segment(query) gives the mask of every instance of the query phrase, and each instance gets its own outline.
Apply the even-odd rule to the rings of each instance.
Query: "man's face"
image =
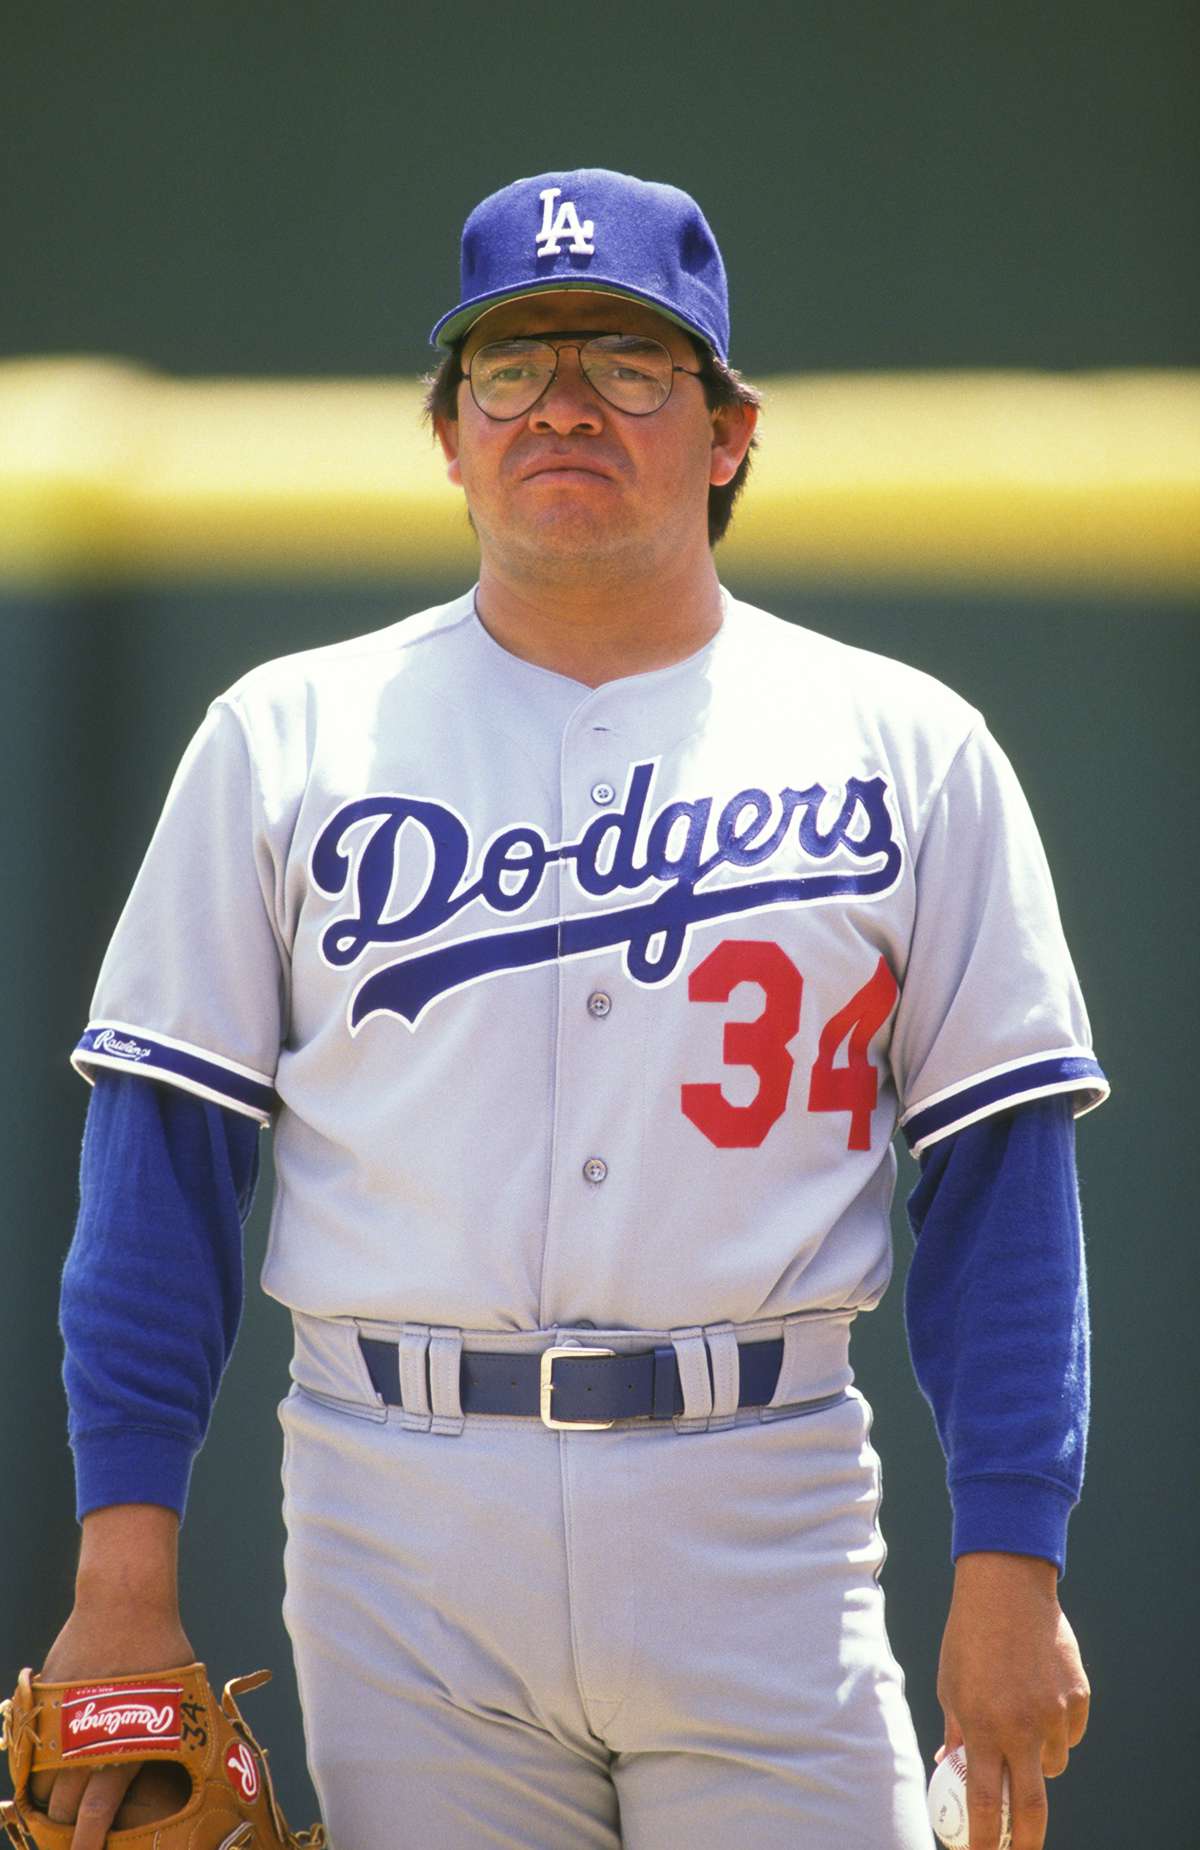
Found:
[[[479,410],[465,381],[458,391],[458,421],[437,423],[451,478],[463,487],[484,555],[521,576],[562,577],[581,571],[651,569],[684,546],[707,545],[707,499],[710,483],[730,480],[748,443],[754,422],[735,417],[731,448],[729,416],[708,412],[701,380],[676,373],[668,402],[648,416],[628,415],[605,402],[581,373],[578,350],[565,348],[552,384],[529,412],[509,422],[495,421]],[[680,328],[648,307],[597,291],[557,291],[505,302],[481,317],[470,330],[461,357],[465,373],[479,349],[491,341],[575,329],[651,336],[665,346],[674,363],[695,374],[701,366],[696,350]]]

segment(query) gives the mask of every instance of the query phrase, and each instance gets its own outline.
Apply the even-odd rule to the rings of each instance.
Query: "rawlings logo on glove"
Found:
[[[85,1754],[106,1753],[119,1747],[127,1751],[181,1742],[180,1685],[147,1684],[131,1689],[111,1684],[69,1688],[62,1702],[63,1732],[72,1745],[63,1747],[64,1759]]]
[[[322,1825],[298,1834],[291,1833],[274,1793],[265,1753],[237,1708],[236,1695],[266,1683],[271,1673],[262,1671],[227,1682],[218,1705],[202,1665],[197,1663],[156,1676],[115,1677],[103,1683],[71,1684],[44,1681],[23,1670],[14,1696],[0,1705],[0,1747],[6,1748],[15,1799],[0,1803],[0,1825],[15,1850],[69,1850],[75,1825],[56,1823],[32,1801],[31,1778],[86,1760],[94,1767],[138,1761],[174,1763],[188,1776],[191,1793],[177,1811],[131,1827],[110,1830],[106,1842],[130,1850],[234,1850],[326,1850]]]

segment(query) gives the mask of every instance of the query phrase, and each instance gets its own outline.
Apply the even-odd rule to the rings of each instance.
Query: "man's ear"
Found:
[[[434,429],[446,461],[448,479],[453,485],[461,486],[461,474],[458,455],[458,445],[459,427],[457,421],[437,415],[434,420]]]
[[[712,413],[712,445],[709,480],[712,486],[724,486],[732,480],[748,451],[758,419],[758,407],[736,402],[719,408]]]

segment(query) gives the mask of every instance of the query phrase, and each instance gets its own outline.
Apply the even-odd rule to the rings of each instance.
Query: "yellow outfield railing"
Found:
[[[1098,373],[965,372],[781,377],[766,380],[760,452],[718,562],[741,580],[1045,589],[1084,587],[1125,596],[1188,596],[1200,591],[1200,373],[1145,370]],[[83,358],[0,362],[0,586],[216,577],[404,576],[460,583],[476,558],[460,492],[450,486],[420,412],[421,388],[411,380],[280,381],[175,379],[120,363]]]

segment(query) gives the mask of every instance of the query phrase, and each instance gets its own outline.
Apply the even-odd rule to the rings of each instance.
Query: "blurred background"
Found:
[[[8,6],[0,51],[4,291],[0,292],[0,724],[5,756],[3,818],[6,1219],[0,1321],[7,1390],[0,1398],[0,1686],[43,1655],[69,1608],[77,1538],[55,1323],[58,1277],[73,1222],[85,1089],[67,1068],[99,960],[183,747],[211,698],[257,660],[373,628],[468,587],[471,538],[418,420],[428,327],[456,298],[457,233],[476,199],[520,174],[594,163],[680,183],[705,206],[731,273],[735,363],[767,392],[762,452],[719,568],[733,591],[793,619],[918,664],[978,703],[1019,768],[1043,831],[1113,1098],[1078,1131],[1096,1329],[1094,1438],[1063,1591],[1096,1694],[1092,1730],[1052,1793],[1051,1850],[1098,1850],[1196,1838],[1188,1769],[1196,1737],[1194,1519],[1197,1140],[1183,1120],[1196,1008],[1197,604],[1200,599],[1200,396],[1196,334],[1197,16],[1185,0],[980,4],[607,5],[598,11],[464,4],[446,16],[360,0],[90,4]],[[312,1817],[281,1599],[277,1403],[286,1389],[288,1318],[252,1285],[242,1333],[194,1479],[183,1544],[184,1620],[215,1681],[270,1663],[277,1679],[251,1706],[295,1825]],[[927,1756],[942,1738],[934,1674],[951,1573],[942,1456],[905,1358],[900,1285],[912,1244],[897,1206],[897,1283],[855,1338],[884,1465],[889,1623]],[[269,1169],[247,1234],[252,1277],[264,1243]]]

